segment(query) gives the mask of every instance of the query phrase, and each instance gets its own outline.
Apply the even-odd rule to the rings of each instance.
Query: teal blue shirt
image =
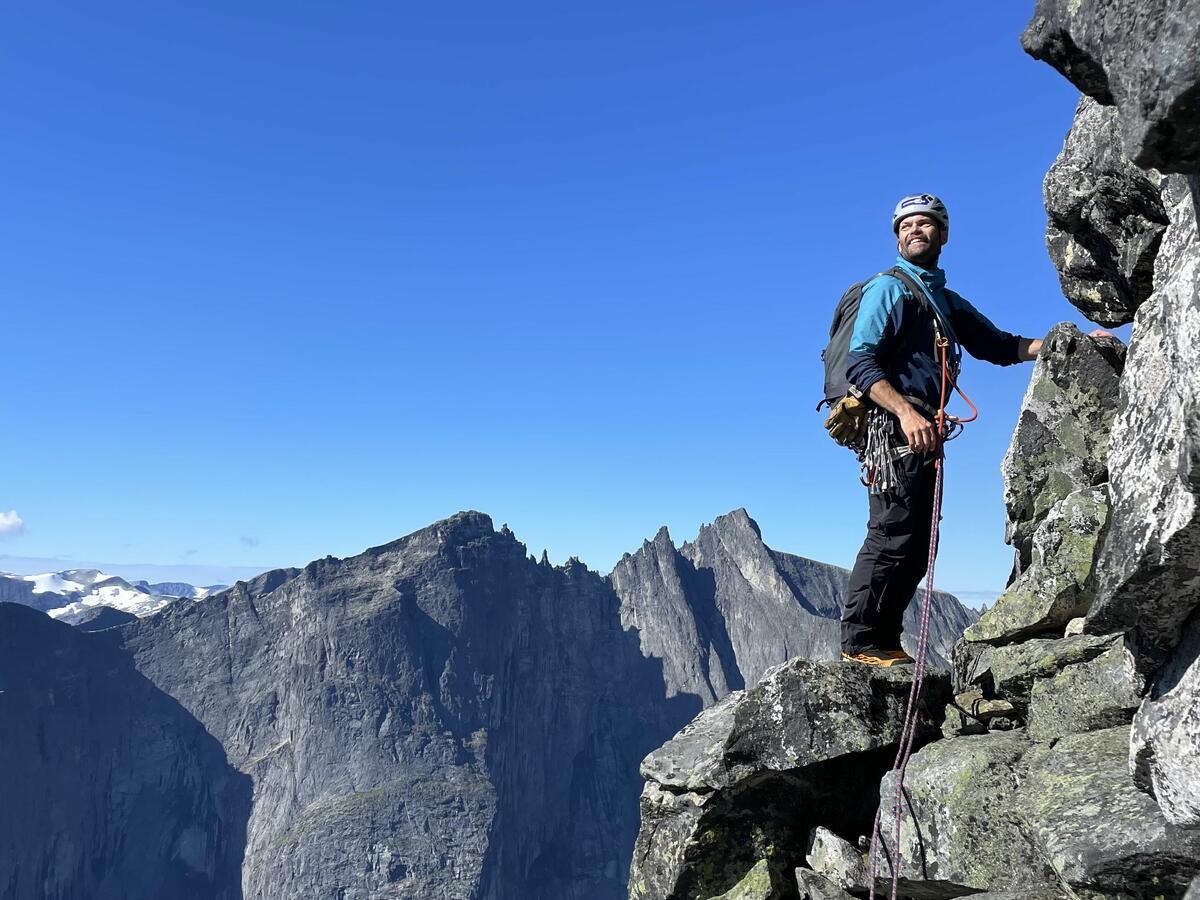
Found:
[[[925,269],[898,256],[895,266],[906,271],[924,290],[929,308],[914,302],[900,280],[889,274],[878,275],[864,286],[849,350],[846,378],[864,394],[876,381],[885,378],[902,394],[917,397],[935,408],[940,401],[940,365],[934,345],[934,313],[937,317],[941,333],[951,340],[952,362],[956,368],[962,349],[977,358],[999,365],[1019,363],[1019,337],[1000,330],[962,296],[947,289],[945,272],[941,268]]]

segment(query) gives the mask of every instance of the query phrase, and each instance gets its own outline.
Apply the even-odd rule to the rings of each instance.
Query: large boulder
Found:
[[[964,641],[955,647],[954,685],[957,692],[979,689],[987,699],[1004,700],[1013,705],[1018,716],[1023,719],[1027,715],[1035,682],[1039,679],[1052,679],[1069,667],[1086,664],[1123,643],[1121,636],[1075,635],[1059,639],[1031,639],[1020,643],[998,646]]]
[[[795,874],[798,900],[854,900],[854,897],[832,881],[813,871],[805,869],[796,869]]]
[[[1140,680],[1133,674],[1128,652],[1123,641],[1115,640],[1106,651],[1092,659],[1065,667],[1054,675],[1035,679],[1030,692],[1026,733],[1035,741],[1050,742],[1067,735],[1129,724],[1140,703]]]
[[[1022,836],[1019,812],[1012,799],[1020,780],[1019,762],[1029,745],[1024,733],[1011,732],[954,738],[929,745],[911,758],[905,778],[905,802],[901,807],[900,875],[908,879],[945,882],[974,890],[1003,889],[1018,881],[1025,885],[1054,884],[1054,872]],[[880,786],[880,872],[891,875],[886,858],[894,854],[895,808],[895,773],[889,773]]]
[[[1082,897],[1179,897],[1200,868],[1200,831],[1184,829],[1167,822],[1153,801],[1135,787],[1127,771],[1128,726],[1066,736],[1054,743],[1029,744],[1020,732],[955,738],[930,745],[912,757],[905,782],[906,802],[902,808],[901,875],[999,891],[1017,884],[1050,891],[1062,884]],[[894,823],[893,800],[894,784],[890,775],[881,785],[882,836],[890,842]]]
[[[1106,488],[1102,487],[1075,491],[1056,504],[1034,531],[1030,564],[988,610],[963,633],[966,640],[1002,644],[1030,636],[1062,631],[1068,622],[1086,613],[1091,603],[1094,587],[1094,560],[1108,522],[1109,508]]]
[[[1138,311],[1121,387],[1122,405],[1114,423],[1108,460],[1112,506],[1109,528],[1097,564],[1097,595],[1088,616],[1087,628],[1095,633],[1130,629],[1141,669],[1151,671],[1164,661],[1179,638],[1182,625],[1200,604],[1200,240],[1197,233],[1197,204],[1200,199],[1200,179],[1167,178],[1164,193],[1171,222],[1155,262],[1155,292]]]
[[[1192,618],[1172,658],[1156,677],[1134,720],[1131,738],[1131,748],[1135,779],[1141,787],[1152,792],[1165,816],[1172,823],[1194,827],[1200,826],[1200,768],[1196,765],[1200,756],[1200,614]]]
[[[1043,188],[1045,205],[1048,214],[1047,247],[1058,273],[1064,295],[1088,318],[1109,328],[1131,322],[1138,307],[1151,294],[1154,260],[1168,221],[1159,190],[1161,176],[1133,165],[1119,149],[1116,110],[1083,97],[1059,157],[1046,175]]]
[[[869,833],[879,780],[892,764],[904,724],[904,713],[911,686],[912,669],[882,669],[796,658],[767,672],[755,688],[734,694],[701,714],[668,743],[647,756],[643,763],[642,825],[634,851],[629,886],[631,900],[664,900],[669,897],[711,897],[732,890],[764,860],[773,879],[802,866],[809,832],[819,823],[842,835]],[[917,721],[917,741],[921,742],[937,736],[942,708],[949,697],[949,674],[935,671],[927,676]]]
[[[1120,132],[1126,155],[1140,166],[1168,172],[1200,172],[1200,53],[1200,0],[1145,0],[1121,2],[1094,0],[1038,0],[1034,16],[1021,41],[1027,52],[1055,67],[1082,91],[1105,105],[1116,105],[1121,112]]]
[[[1109,895],[1140,897],[1179,897],[1200,869],[1200,831],[1183,829],[1168,822],[1151,799],[1135,787],[1127,770],[1129,727],[1123,726],[1065,737],[1053,744],[1037,744],[1021,762],[1025,774],[1013,799],[1027,837],[1041,857],[1051,863],[1060,879],[1074,889],[1090,890]]]
[[[1048,332],[1035,366],[1012,441],[1002,464],[1007,515],[1006,539],[1017,550],[1019,571],[1028,567],[1032,557],[1032,538],[1037,527],[1055,505],[1075,491],[1100,485],[1108,479],[1107,462],[1109,435],[1116,409],[1124,357],[1124,346],[1114,338],[1091,338],[1069,323],[1059,323]]]

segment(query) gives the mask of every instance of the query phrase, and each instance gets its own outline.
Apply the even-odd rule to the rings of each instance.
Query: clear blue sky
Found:
[[[943,259],[952,285],[1007,329],[1038,336],[1057,320],[1083,321],[1063,299],[1045,251],[1041,182],[1069,126],[1077,93],[1055,72],[1021,53],[1018,38],[1033,4],[724,2],[304,3],[114,3],[18,3],[7,7],[0,37],[0,195],[7,422],[0,510],[17,510],[26,530],[0,544],[0,554],[130,562],[274,566],[357,553],[465,508],[483,509],[557,563],[574,554],[602,572],[665,523],[680,542],[716,516],[746,506],[772,546],[847,566],[860,543],[866,508],[853,460],[819,429],[820,347],[842,287],[891,263],[890,209],[901,193],[933,190],[949,203],[954,229]],[[958,590],[998,590],[1009,571],[998,468],[1031,370],[969,362],[963,382],[982,408],[982,421],[952,447],[939,585]]]

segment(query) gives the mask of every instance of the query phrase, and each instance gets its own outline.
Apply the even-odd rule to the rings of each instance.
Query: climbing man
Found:
[[[899,254],[893,269],[870,280],[863,287],[849,347],[846,376],[857,392],[870,401],[865,454],[869,473],[869,518],[866,537],[851,573],[841,621],[842,658],[879,667],[914,662],[901,647],[902,618],[928,565],[934,505],[935,465],[943,438],[935,424],[943,390],[943,372],[937,340],[945,337],[949,378],[956,379],[962,348],[975,357],[1000,366],[1036,359],[1043,341],[1002,332],[960,295],[946,289],[946,275],[937,263],[949,236],[949,215],[942,201],[929,193],[903,197],[893,211],[892,224]]]

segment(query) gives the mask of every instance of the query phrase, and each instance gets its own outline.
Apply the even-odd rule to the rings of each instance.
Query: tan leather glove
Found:
[[[842,446],[859,447],[865,438],[867,415],[869,407],[865,401],[848,394],[831,407],[830,412],[825,422],[825,428],[833,439]]]

